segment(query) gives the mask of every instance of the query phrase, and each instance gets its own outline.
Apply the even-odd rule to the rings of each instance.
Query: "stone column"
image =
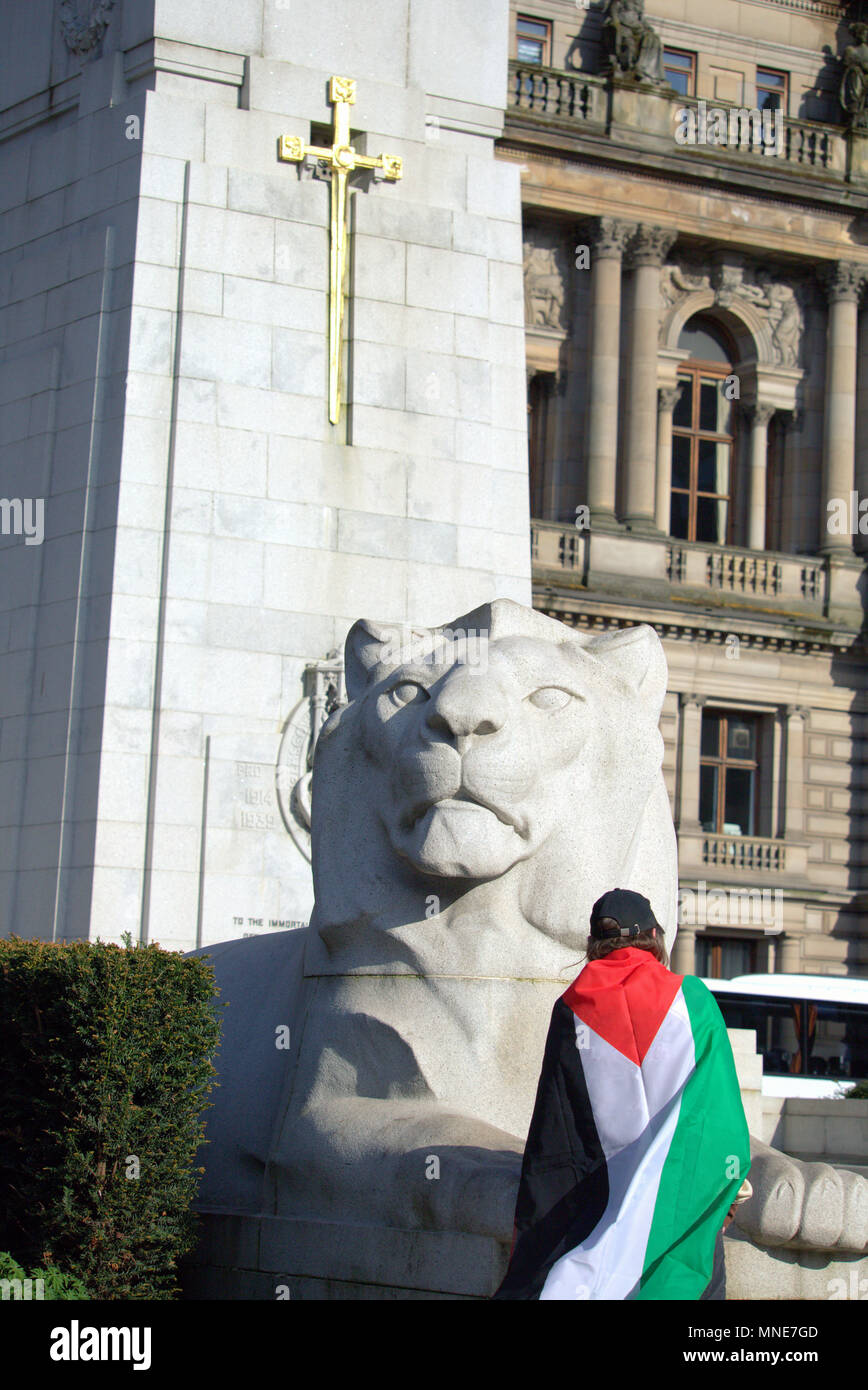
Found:
[[[802,973],[801,938],[785,934],[778,938],[779,948],[777,954],[778,963],[777,968],[777,973]]]
[[[785,778],[786,794],[784,813],[784,833],[787,839],[798,839],[803,836],[805,828],[805,729],[809,712],[806,708],[795,705],[786,705],[786,774]]]
[[[676,974],[693,974],[695,970],[695,957],[696,931],[694,926],[679,926],[671,955],[670,968]]]
[[[750,549],[764,550],[766,545],[767,449],[768,425],[775,412],[775,407],[769,404],[757,403],[746,409],[745,413],[750,423],[750,453],[748,531],[747,544]]]
[[[671,512],[671,475],[672,433],[673,412],[682,392],[682,386],[661,389],[658,394],[657,459],[655,523],[658,529],[668,535]]]
[[[655,532],[657,498],[656,457],[658,444],[657,380],[660,310],[660,273],[662,264],[677,235],[675,231],[643,224],[639,228],[630,248],[630,263],[634,269],[631,300],[628,377],[628,394],[624,455],[626,470],[625,514],[623,519],[630,530]]]
[[[623,248],[636,226],[603,216],[586,232],[591,253],[590,318],[590,344],[588,366],[587,476],[588,500],[592,524],[615,525],[616,470],[618,433],[618,396],[620,361],[621,276]]]
[[[825,268],[822,275],[828,299],[828,304],[822,505],[820,523],[820,549],[822,553],[845,555],[852,551],[853,538],[850,534],[836,535],[829,532],[827,524],[830,514],[827,504],[834,499],[844,504],[848,520],[850,512],[850,493],[855,484],[855,440],[858,312],[860,295],[868,273],[863,265],[842,261]]]
[[[682,693],[680,699],[678,825],[678,830],[698,833],[701,828],[698,813],[699,805],[700,756],[701,713],[707,696]]]

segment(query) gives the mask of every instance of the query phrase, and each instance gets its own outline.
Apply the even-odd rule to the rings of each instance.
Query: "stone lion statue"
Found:
[[[662,645],[647,625],[599,635],[581,633],[508,600],[496,600],[440,629],[394,628],[359,620],[345,640],[347,704],[331,713],[317,744],[312,781],[312,850],[316,903],[309,931],[207,948],[229,1006],[218,1064],[222,1086],[209,1126],[201,1207],[215,1213],[266,1213],[283,1223],[286,1271],[302,1277],[312,1230],[343,1232],[337,1259],[348,1285],[432,1288],[388,1240],[389,1233],[454,1233],[434,1288],[468,1292],[461,1264],[472,1259],[464,1237],[488,1237],[493,1255],[475,1292],[492,1293],[506,1267],[521,1160],[552,1004],[579,970],[591,904],[614,884],[648,896],[672,948],[677,900],[677,846],[661,766],[663,743],[657,726],[668,675]],[[753,1239],[779,1245],[798,1234],[816,1174],[759,1144],[752,1177],[756,1194],[739,1219]],[[274,1031],[288,1026],[291,1048],[277,1050]],[[391,1248],[389,1274],[376,1251]],[[866,1208],[856,1238],[868,1240]]]

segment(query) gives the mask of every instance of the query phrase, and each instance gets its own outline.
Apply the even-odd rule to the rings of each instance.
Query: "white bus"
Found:
[[[763,1057],[763,1095],[824,1098],[842,1095],[854,1082],[868,1078],[868,981],[802,974],[753,975],[703,981],[714,994],[728,1027],[756,1030],[758,1051]]]

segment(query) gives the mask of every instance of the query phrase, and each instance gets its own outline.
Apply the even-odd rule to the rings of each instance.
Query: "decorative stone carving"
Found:
[[[713,290],[715,307],[739,309],[742,305],[761,311],[767,322],[771,344],[768,365],[791,367],[798,365],[804,326],[801,285],[795,286],[776,280],[771,273],[746,266],[741,257],[727,255],[708,270],[688,269],[679,264],[665,264],[661,271],[661,311],[664,316],[688,295],[703,290]]]
[[[314,751],[321,728],[336,708],[345,703],[343,657],[336,650],[329,653],[325,660],[307,664],[303,678],[304,696],[293,710],[286,724],[279,749],[276,773],[277,798],[284,822],[300,852],[310,862],[311,784]]]
[[[606,215],[588,223],[583,229],[583,235],[586,237],[596,259],[620,259],[630,239],[636,232],[636,224],[625,222]]]
[[[839,261],[819,267],[819,277],[824,287],[830,303],[840,300],[850,300],[858,302],[868,277],[868,267],[853,262]]]
[[[63,38],[70,53],[80,57],[86,57],[98,46],[108,26],[115,0],[60,0],[60,21]]]
[[[803,311],[796,292],[791,286],[773,282],[766,276],[761,276],[766,285],[769,307],[768,316],[776,363],[785,366],[797,366],[804,323]]]
[[[744,413],[751,426],[767,426],[778,408],[774,405],[766,403],[755,403],[744,407]]]
[[[564,308],[567,279],[566,256],[561,242],[552,234],[542,229],[533,229],[525,242],[524,251],[525,323],[527,328],[540,328],[562,331],[566,325]]]
[[[856,23],[850,27],[856,42],[845,49],[843,56],[843,71],[839,88],[839,101],[847,117],[847,123],[851,131],[868,132],[868,24]]]
[[[644,0],[607,0],[602,32],[602,45],[609,69],[619,76],[659,85],[665,85],[662,42],[644,15]]]
[[[209,1116],[201,1206],[239,1225],[268,1213],[270,1242],[281,1241],[279,1267],[290,1277],[307,1273],[295,1264],[326,1237],[350,1275],[324,1275],[400,1288],[465,1289],[488,1259],[479,1293],[492,1292],[507,1257],[523,1146],[552,1004],[578,970],[592,901],[608,886],[632,887],[648,896],[672,947],[677,903],[677,855],[657,724],[668,678],[662,646],[652,628],[642,625],[600,634],[579,631],[508,600],[496,600],[440,629],[390,628],[359,620],[348,634],[345,652],[348,704],[335,709],[320,732],[313,769],[313,864],[316,904],[308,931],[224,944],[210,950],[227,1012],[227,1031],[218,1059],[221,1085]],[[821,1165],[803,1165],[758,1144],[751,1176],[755,1196],[740,1223],[757,1242],[827,1249],[827,1227],[841,1250],[862,1249],[868,1241],[868,1183]],[[438,1233],[436,1285],[424,1285],[418,1271],[428,1233]],[[292,1047],[275,1072],[272,1017],[291,1021]],[[471,1237],[491,1237],[501,1245],[498,1257]],[[251,1058],[260,1056],[263,1075],[251,1074]],[[686,694],[681,702],[701,704],[706,697]]]
[[[630,244],[629,251],[629,259],[632,266],[648,265],[661,267],[677,236],[677,231],[670,229],[641,223]]]
[[[377,1257],[374,1227],[462,1232],[449,1259],[466,1261],[465,1234],[491,1235],[508,1247],[521,1158],[552,1003],[577,972],[592,902],[612,882],[644,892],[671,939],[677,904],[677,851],[663,775],[659,715],[667,681],[661,642],[649,626],[596,635],[578,631],[507,600],[498,600],[455,621],[450,628],[418,631],[357,622],[346,642],[347,705],[335,711],[320,732],[313,765],[313,867],[316,902],[301,965],[289,957],[302,933],[289,933],[283,976],[275,978],[274,937],[220,945],[212,954],[241,1051],[222,1049],[219,1100],[209,1116],[202,1205],[232,1209],[267,1210],[284,1220],[343,1222],[361,1271]],[[286,1057],[287,1104],[248,1073],[243,1042],[261,1028],[262,995],[251,962],[258,951],[268,960],[269,991],[283,996],[295,1051]],[[425,1181],[426,1154],[442,1156],[439,1181]],[[264,1187],[258,1200],[250,1192],[257,1172]]]
[[[730,307],[739,299],[760,304],[767,308],[768,299],[760,285],[745,279],[745,266],[741,258],[727,257],[716,262],[711,271],[711,283],[715,290],[715,303],[721,307]]]
[[[785,713],[788,719],[796,717],[800,718],[803,722],[807,723],[811,713],[810,707],[805,707],[794,704],[789,704],[785,706]]]
[[[671,388],[660,388],[658,394],[659,408],[662,413],[672,413],[677,405],[683,390],[683,386],[679,385]]]
[[[661,267],[660,294],[664,312],[669,310],[677,302],[688,294],[710,288],[710,279],[708,274],[689,274],[679,263],[666,263]]]

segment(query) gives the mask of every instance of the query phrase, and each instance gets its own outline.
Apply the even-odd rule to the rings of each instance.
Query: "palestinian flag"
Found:
[[[750,1165],[749,1139],[732,1053],[722,1016],[710,990],[697,978],[670,973],[649,951],[627,946],[588,964],[554,1006],[522,1168],[510,1265],[495,1299],[698,1300],[710,1281],[716,1237]]]

